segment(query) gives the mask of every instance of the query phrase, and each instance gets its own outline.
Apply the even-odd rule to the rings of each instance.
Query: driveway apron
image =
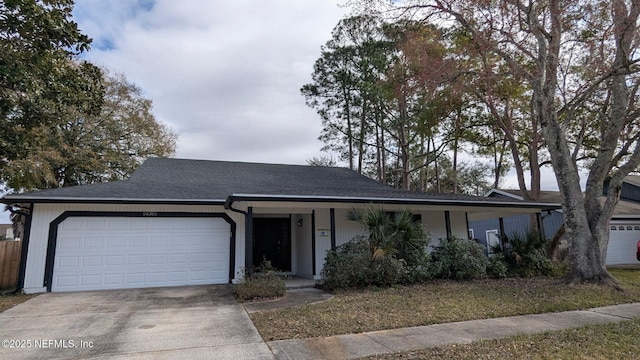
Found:
[[[0,314],[0,359],[64,359],[68,358],[163,359],[187,358],[192,359],[273,359],[273,355],[256,330],[243,307],[235,302],[229,285],[213,285],[166,288],[136,289],[66,293],[48,293],[40,295]]]

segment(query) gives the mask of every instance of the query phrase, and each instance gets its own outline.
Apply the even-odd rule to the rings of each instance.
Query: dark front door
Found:
[[[256,266],[260,265],[264,259],[269,260],[272,266],[281,271],[291,271],[291,232],[290,234],[291,224],[289,218],[253,218],[253,265]]]

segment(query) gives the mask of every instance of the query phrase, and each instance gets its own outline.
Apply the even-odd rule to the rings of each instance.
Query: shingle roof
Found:
[[[160,158],[150,158],[127,180],[46,190],[5,196],[3,202],[88,202],[97,201],[138,202],[177,202],[184,203],[197,202],[222,203],[231,198],[276,199],[303,200],[360,199],[364,201],[375,200],[419,201],[477,203],[514,203],[514,201],[457,194],[428,193],[395,189],[345,168],[200,160],[195,160]],[[516,204],[527,206],[526,202],[516,202]],[[530,207],[542,205],[528,203]]]

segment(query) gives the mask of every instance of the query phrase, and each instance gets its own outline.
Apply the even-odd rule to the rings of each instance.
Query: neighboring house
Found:
[[[471,238],[476,239],[480,244],[484,246],[487,253],[491,253],[491,245],[498,245],[500,242],[499,238],[501,234],[509,235],[514,234],[523,234],[531,228],[531,214],[499,218],[498,217],[470,222],[469,234]],[[543,231],[547,239],[551,239],[555,234],[558,229],[563,223],[563,218],[561,209],[550,209],[538,214],[542,224],[541,229],[536,220],[536,230],[541,230]],[[519,190],[491,189],[485,196],[492,198],[523,200]],[[561,199],[558,191],[541,191],[539,202],[549,202],[560,203]]]
[[[620,199],[614,210],[610,225],[610,238],[607,252],[606,265],[630,264],[639,264],[636,255],[637,243],[640,239],[640,176],[628,176],[624,181],[621,191]],[[478,242],[487,248],[487,252],[491,252],[491,245],[498,243],[500,234],[510,235],[518,233],[522,234],[531,228],[530,214],[506,217],[471,221],[469,231]],[[551,239],[563,223],[562,209],[549,209],[539,214],[538,218],[542,220],[542,227],[546,238]],[[492,189],[486,196],[492,198],[522,200],[519,190]],[[539,202],[547,203],[561,203],[561,197],[559,191],[541,191]]]
[[[1,200],[6,204],[31,209],[25,227],[23,258],[19,284],[26,292],[67,291],[226,283],[241,281],[243,268],[258,265],[265,257],[276,267],[292,275],[309,278],[318,278],[323,267],[326,251],[347,242],[362,231],[361,224],[346,220],[345,213],[349,208],[374,206],[390,212],[408,209],[418,216],[434,240],[450,236],[466,237],[470,220],[539,212],[555,208],[559,205],[503,199],[447,194],[436,194],[394,189],[347,169],[326,167],[155,158],[150,158],[127,180],[8,195]]]

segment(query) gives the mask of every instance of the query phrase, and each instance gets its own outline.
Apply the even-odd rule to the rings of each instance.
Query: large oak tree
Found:
[[[479,1],[471,0],[420,0],[397,4],[402,16],[411,15],[429,23],[447,24],[464,30],[480,50],[498,56],[514,78],[522,78],[530,88],[532,121],[539,124],[561,194],[566,233],[570,243],[571,270],[568,279],[572,282],[594,281],[610,284],[617,283],[604,267],[609,236],[609,222],[619,196],[623,179],[640,165],[640,136],[638,126],[637,90],[639,86],[637,71],[639,37],[637,29],[640,10],[640,0],[583,1],[539,0],[522,1],[518,0]],[[581,188],[579,170],[581,166],[588,171],[585,192]],[[608,177],[607,188],[603,185]]]
[[[90,48],[91,39],[80,31],[71,16],[73,0],[7,0],[0,3],[0,184],[12,191],[23,191],[106,181],[120,179],[127,176],[148,156],[165,156],[174,153],[177,136],[156,120],[151,110],[151,101],[143,96],[140,89],[127,81],[123,75],[110,75],[78,57]]]

